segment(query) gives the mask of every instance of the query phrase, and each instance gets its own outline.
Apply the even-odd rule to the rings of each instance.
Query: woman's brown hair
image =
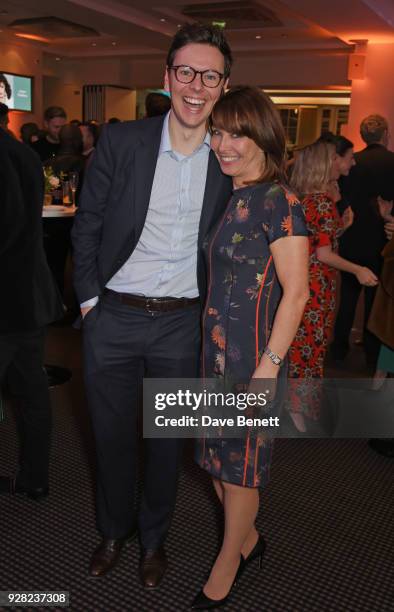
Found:
[[[264,92],[256,87],[240,86],[231,89],[216,102],[209,121],[210,129],[221,129],[227,132],[245,136],[253,140],[258,147],[263,151],[265,160],[263,171],[257,179],[247,184],[253,184],[273,180],[285,181],[285,149],[286,139],[279,113],[271,100]]]
[[[322,192],[328,191],[330,182],[332,165],[335,154],[335,144],[319,140],[314,143],[303,148],[297,151],[294,162],[290,181],[290,185],[300,196],[306,194]]]

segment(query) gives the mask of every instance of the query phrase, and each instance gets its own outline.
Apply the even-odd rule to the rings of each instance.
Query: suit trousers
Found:
[[[27,488],[44,487],[48,485],[49,458],[52,421],[47,378],[43,366],[45,333],[42,328],[37,330],[7,334],[0,334],[0,383],[6,382],[12,395],[18,400],[17,423],[20,437],[19,452],[19,468],[17,478],[18,483]]]
[[[362,287],[354,275],[346,272],[341,272],[341,282],[340,301],[334,329],[334,339],[332,343],[331,350],[334,357],[340,359],[344,359],[349,351],[349,340],[358,301],[361,291],[364,290],[364,309],[363,338],[364,348],[366,359],[368,365],[375,366],[378,358],[380,346],[380,340],[366,328],[376,292],[376,287]],[[375,266],[370,266],[375,273],[380,274]]]
[[[98,528],[104,538],[121,538],[131,532],[138,522],[142,546],[146,549],[156,549],[165,540],[175,503],[179,464],[182,452],[182,442],[176,439],[144,439],[143,483],[141,502],[137,520],[134,507],[137,455],[137,416],[143,376],[150,378],[194,378],[198,375],[200,346],[200,304],[193,305],[173,311],[152,313],[120,303],[110,294],[104,294],[100,301],[84,318],[83,329],[85,384],[96,444],[97,467],[96,502]]]

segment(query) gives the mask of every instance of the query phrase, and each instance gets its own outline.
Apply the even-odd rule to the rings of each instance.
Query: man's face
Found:
[[[61,129],[67,122],[65,118],[61,117],[55,117],[46,122],[45,120],[44,124],[49,135],[51,139],[55,142],[59,142],[59,133]]]
[[[91,132],[87,126],[79,126],[80,131],[81,131],[83,143],[83,152],[88,151],[93,147],[94,143],[93,134],[92,136]]]
[[[182,127],[190,129],[197,129],[205,125],[215,103],[219,98],[227,82],[221,81],[217,87],[213,88],[207,87],[202,83],[201,75],[197,74],[191,83],[185,84],[177,81],[174,69],[166,68],[165,79],[165,89],[171,93],[172,110],[178,122]],[[173,63],[174,66],[188,66],[198,71],[212,70],[224,74],[224,56],[217,48],[206,44],[190,43],[176,52]]]

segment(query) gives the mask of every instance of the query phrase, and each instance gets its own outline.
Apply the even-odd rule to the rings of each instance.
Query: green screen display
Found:
[[[32,78],[30,77],[14,75],[14,74],[0,72],[0,102],[4,103],[8,106],[10,110],[32,111]]]

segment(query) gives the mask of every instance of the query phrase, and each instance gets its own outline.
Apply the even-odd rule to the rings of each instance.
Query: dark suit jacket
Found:
[[[0,333],[22,332],[35,329],[63,316],[64,312],[60,298],[47,263],[43,247],[42,228],[43,182],[43,172],[39,158],[29,147],[19,142],[0,128],[0,178],[1,194],[0,217],[0,265],[2,284],[2,293],[0,301]]]
[[[355,214],[353,225],[344,233],[340,240],[340,252],[344,257],[361,264],[367,265],[380,259],[380,253],[386,241],[383,221],[379,214],[376,204],[377,195],[389,200],[394,199],[394,153],[387,150],[383,145],[373,144],[355,154],[356,165],[352,168],[348,176],[341,179],[340,185]]]
[[[110,278],[120,269],[130,256],[137,244],[145,222],[160,144],[164,116],[137,121],[113,124],[103,128],[97,148],[87,169],[79,207],[74,223],[72,234],[74,253],[74,282],[78,298],[82,302],[101,294]],[[230,179],[222,174],[215,156],[211,151],[209,161],[202,212],[200,221],[198,243],[199,253],[197,271],[200,295],[204,300],[206,289],[206,277],[201,255],[201,244],[208,231],[221,215],[229,199],[232,187]]]

